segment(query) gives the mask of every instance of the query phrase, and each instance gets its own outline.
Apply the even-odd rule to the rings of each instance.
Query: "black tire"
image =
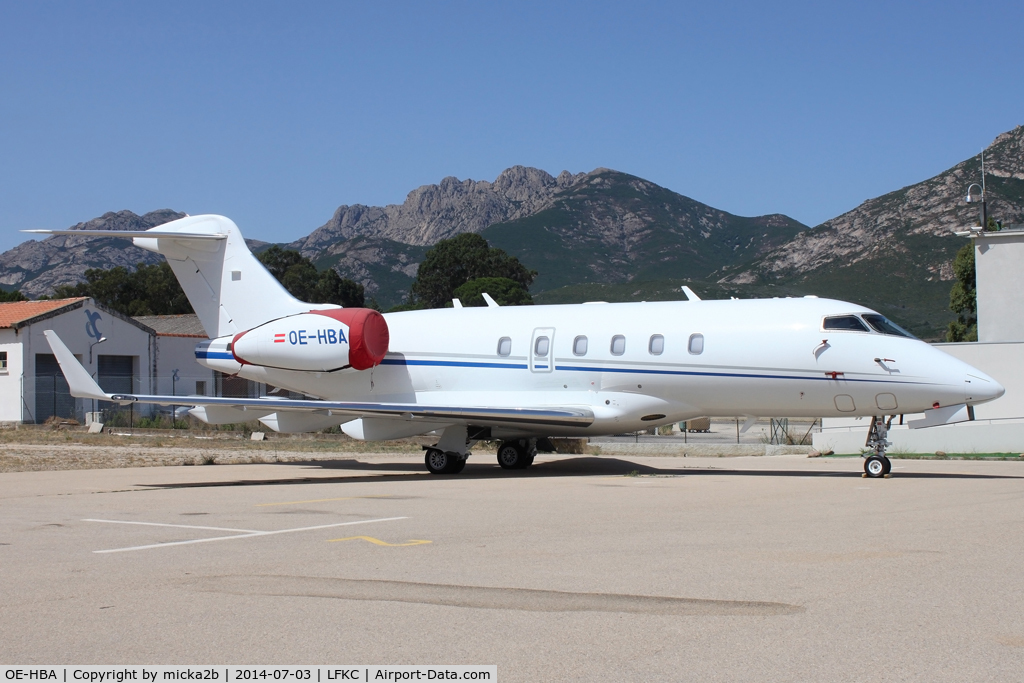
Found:
[[[878,455],[872,455],[865,459],[864,468],[865,474],[870,478],[877,478],[884,477],[886,470],[885,464],[886,458]]]
[[[454,457],[438,449],[431,448],[426,450],[425,457],[425,464],[428,471],[432,474],[436,475],[449,473]]]
[[[448,473],[453,474],[457,474],[462,472],[466,466],[467,460],[466,458],[451,458],[452,462],[452,465]]]
[[[884,467],[883,476],[890,474],[892,466],[890,459],[886,456],[882,456],[884,461]]]
[[[521,469],[527,466],[528,457],[525,450],[522,445],[514,441],[504,441],[499,444],[497,455],[498,464],[504,469]]]

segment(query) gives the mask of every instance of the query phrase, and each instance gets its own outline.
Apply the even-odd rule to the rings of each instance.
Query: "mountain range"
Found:
[[[538,303],[684,298],[679,287],[687,283],[705,297],[824,295],[875,307],[924,338],[937,338],[953,315],[947,309],[953,257],[965,240],[952,235],[955,228],[976,223],[977,208],[962,201],[968,184],[980,180],[980,159],[974,156],[927,180],[867,201],[848,212],[812,228],[780,213],[750,218],[735,216],[632,175],[604,168],[585,173],[552,175],[538,169],[514,165],[491,182],[450,178],[411,191],[403,203],[381,207],[358,205],[339,207],[325,224],[286,246],[365,285],[367,295],[386,308],[404,300],[423,254],[436,241],[464,232],[476,232],[540,273],[531,289]],[[79,281],[87,268],[155,262],[159,257],[116,240],[57,236],[24,243],[0,255],[0,286],[34,297],[51,292],[54,285]],[[1024,223],[1024,126],[998,136],[984,152],[989,215],[1007,224]],[[168,209],[139,216],[129,211],[113,212],[71,228],[143,230],[184,215]],[[249,241],[255,251],[267,243]]]

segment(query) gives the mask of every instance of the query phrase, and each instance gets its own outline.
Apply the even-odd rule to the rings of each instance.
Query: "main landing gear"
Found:
[[[427,448],[425,455],[425,464],[428,470],[432,474],[458,474],[466,467],[467,457],[451,451],[443,451],[437,448]]]
[[[891,417],[887,423],[883,416],[876,416],[872,420],[866,444],[867,448],[872,449],[872,453],[865,458],[864,467],[864,476],[872,478],[888,477],[891,471],[891,463],[886,454],[886,449],[892,445],[887,439],[887,433],[893,419]]]
[[[458,474],[464,470],[469,454],[469,447],[481,439],[488,438],[488,434],[476,428],[470,432],[465,425],[454,425],[445,429],[436,446],[425,447],[425,456],[424,461],[427,469],[431,474],[442,475]],[[524,469],[532,465],[538,450],[538,442],[544,452],[554,452],[554,446],[546,439],[529,438],[500,441],[497,451],[497,463],[504,469]]]
[[[466,425],[451,425],[444,430],[437,444],[431,447],[425,447],[425,464],[428,471],[432,474],[458,474],[465,468],[467,459],[470,454],[468,449],[477,439],[476,435],[470,436]]]
[[[537,452],[536,439],[521,439],[500,442],[497,451],[497,462],[504,469],[524,469],[532,465]]]

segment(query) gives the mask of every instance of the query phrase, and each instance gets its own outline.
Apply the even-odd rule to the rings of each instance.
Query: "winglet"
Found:
[[[111,396],[103,391],[53,330],[45,330],[44,334],[68,383],[71,395],[80,398],[89,398],[101,400],[110,400]]]
[[[682,286],[681,290],[686,296],[688,301],[701,301],[700,297],[692,291],[692,289],[687,286]]]
[[[488,307],[499,307],[499,305],[487,292],[482,293],[482,297],[485,301]]]

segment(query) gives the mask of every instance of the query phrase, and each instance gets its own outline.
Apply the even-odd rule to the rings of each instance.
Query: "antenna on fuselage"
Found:
[[[688,301],[701,301],[700,297],[693,292],[688,286],[682,286],[681,290],[686,296]]]

